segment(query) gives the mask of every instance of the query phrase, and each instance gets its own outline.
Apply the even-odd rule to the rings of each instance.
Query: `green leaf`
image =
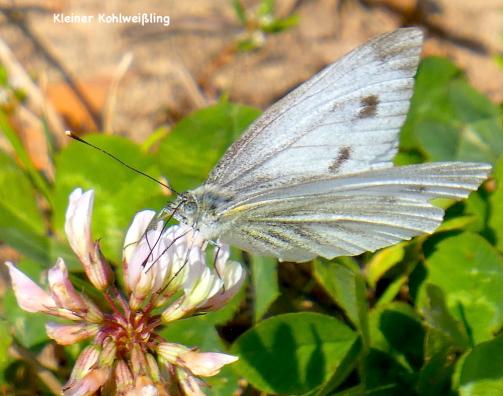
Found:
[[[458,348],[452,344],[452,340],[446,337],[445,334],[435,329],[429,329],[426,334],[424,346],[425,352],[425,364],[420,370],[417,388],[420,395],[443,396],[449,394],[451,386],[451,379],[454,369],[454,363],[460,352]]]
[[[446,59],[438,58],[427,58],[422,61],[417,74],[415,90],[407,120],[402,130],[401,147],[406,150],[414,150],[419,149],[429,161],[455,160],[495,162],[503,150],[503,128],[500,121],[499,109],[486,98],[475,90],[465,81],[464,77],[456,67]]]
[[[263,321],[239,337],[232,347],[232,352],[241,358],[235,367],[238,373],[260,390],[271,393],[290,394],[304,393],[317,387],[329,380],[337,370],[346,370],[341,364],[354,345],[358,340],[358,335],[339,321],[329,316],[313,313],[291,313],[277,316]]]
[[[293,14],[289,16],[284,18],[276,18],[266,22],[267,23],[262,23],[260,27],[263,32],[275,34],[276,33],[280,33],[299,24],[300,18],[297,14]]]
[[[41,235],[44,231],[43,219],[40,211],[36,203],[36,196],[29,180],[24,173],[8,155],[0,150],[0,226],[3,228],[11,226],[16,228],[29,230]]]
[[[225,366],[218,375],[205,379],[209,385],[209,389],[207,389],[206,394],[213,396],[235,396],[239,391],[239,383],[238,385],[239,378],[235,372],[233,368],[234,363],[229,366]]]
[[[389,284],[385,290],[381,295],[375,305],[379,307],[384,306],[392,302],[398,295],[402,289],[406,284],[408,280],[407,275],[401,275],[396,278]]]
[[[260,47],[261,43],[260,42],[256,40],[254,36],[250,37],[252,38],[244,38],[237,41],[236,46],[238,51],[243,52],[250,52]]]
[[[321,396],[332,395],[334,390],[344,382],[344,381],[360,362],[362,356],[365,354],[362,343],[361,338],[359,338],[352,346],[345,356],[341,362],[337,370],[333,374],[330,379],[315,391],[316,396]]]
[[[482,188],[471,194],[466,200],[461,203],[463,206],[463,216],[459,216],[458,218],[463,218],[463,217],[471,219],[471,222],[467,222],[464,226],[465,230],[476,232],[486,232],[488,219],[490,215],[488,193],[485,188]],[[449,212],[445,215],[449,216]],[[456,219],[454,218],[450,220]]]
[[[361,396],[365,394],[365,388],[363,384],[361,384],[344,390],[339,392],[333,393],[333,396]]]
[[[277,266],[277,261],[272,258],[252,255],[250,258],[251,264],[253,289],[255,298],[254,301],[254,321],[257,322],[266,314],[270,306],[277,298],[280,294],[278,285]]]
[[[1,63],[0,65],[0,86],[3,87],[7,87],[9,81],[7,72],[5,68]]]
[[[3,320],[0,320],[0,384],[3,384],[5,381],[5,370],[11,361],[11,359],[8,353],[8,350],[12,342],[12,337],[9,331],[7,322]]]
[[[247,24],[247,18],[246,11],[241,1],[242,0],[232,0],[232,3],[234,11],[239,20],[243,26]]]
[[[52,256],[50,254],[50,241],[46,238],[35,233],[29,230],[15,227],[6,227],[0,229],[0,238],[5,243],[9,245],[18,251],[26,258],[39,262],[47,268],[53,264]]]
[[[371,349],[365,357],[363,364],[363,370],[365,373],[365,391],[362,395],[383,396],[394,396],[413,395],[412,391],[415,379],[413,373],[395,360],[388,354],[376,349]]]
[[[496,337],[496,338],[478,345],[471,351],[468,354],[462,362],[462,366],[459,380],[460,386],[459,391],[461,396],[474,396],[497,395],[503,394],[503,333]]]
[[[380,250],[373,255],[367,264],[365,269],[367,280],[372,288],[375,288],[380,278],[393,267],[401,262],[405,254],[405,243],[400,243],[393,246]]]
[[[128,226],[137,211],[149,208],[157,210],[165,204],[166,199],[162,193],[161,187],[144,176],[134,173],[123,165],[117,163],[106,156],[78,142],[73,142],[60,152],[56,159],[56,170],[54,223],[62,241],[65,214],[69,195],[75,188],[94,189],[95,193],[95,200],[93,214],[93,237],[97,239],[101,238],[101,245],[107,258],[111,258],[116,262],[120,262],[123,239]],[[126,139],[115,136],[92,135],[85,137],[88,141],[110,152],[138,169],[155,177],[159,177],[159,172],[153,157],[142,152],[138,145]]]
[[[265,16],[271,16],[274,14],[276,5],[276,0],[261,0],[257,11],[258,15]]]
[[[84,269],[81,263],[75,254],[71,249],[67,241],[65,239],[64,241],[57,238],[49,238],[48,241],[50,256],[50,261],[49,265],[52,266],[59,257],[63,258],[65,264],[70,271],[83,272]]]
[[[400,166],[413,164],[417,164],[423,162],[423,158],[421,154],[416,151],[414,151],[404,152],[402,151],[397,153],[393,160],[394,165],[396,166]]]
[[[225,151],[242,133],[246,128],[260,113],[258,109],[220,101],[218,104],[197,111],[180,121],[160,144],[158,155],[159,162],[163,173],[167,175],[172,185],[178,191],[183,191],[187,189],[196,187],[204,181],[211,169],[221,157]]]
[[[44,234],[44,225],[41,212],[37,205],[35,192],[28,178],[25,174],[8,155],[0,150],[0,239],[27,257],[37,260],[46,265],[50,262],[48,251],[48,241]]]
[[[443,110],[447,107],[446,103],[445,92],[446,86],[452,81],[463,79],[463,74],[454,64],[447,59],[438,57],[427,57],[422,60],[418,69],[414,91],[411,101],[411,106],[405,123],[401,130],[400,143],[401,148],[408,150],[412,150],[420,147],[415,129],[422,119],[436,114],[436,118],[444,119],[442,111],[436,112],[439,108]]]
[[[46,199],[51,203],[51,198],[49,186],[47,182],[38,171],[33,164],[27,152],[15,131],[11,128],[6,114],[2,111],[0,111],[0,129],[9,141],[11,145],[27,173],[30,177],[38,191],[43,194]]]
[[[450,341],[450,343],[462,351],[469,346],[469,338],[466,329],[461,322],[456,320],[450,313],[447,308],[444,294],[441,288],[432,284],[426,284],[425,286],[426,300],[421,310],[429,326],[437,331]]]
[[[449,311],[457,320],[463,323],[469,337],[475,344],[492,338],[493,334],[500,329],[503,324],[503,260],[496,250],[483,238],[475,234],[466,232],[458,235],[445,237],[433,245],[430,252],[426,258],[427,276],[420,291],[419,302],[420,307],[428,306],[426,285],[430,283],[439,287],[445,296]]]
[[[372,310],[369,317],[371,337],[371,346],[388,354],[405,367],[412,369],[417,369],[422,365],[423,353],[424,331],[422,326],[421,319],[411,306],[400,302],[396,302]]]
[[[357,264],[349,258],[337,260],[333,262],[321,259],[314,260],[314,275],[317,280],[338,305],[343,309],[347,316],[360,332],[365,345],[368,346],[369,342],[368,317],[368,307],[366,293],[365,281]]]
[[[176,321],[171,323],[163,329],[160,333],[164,338],[170,342],[176,342],[191,347],[198,347],[202,350],[207,351],[218,351],[223,349],[223,345],[213,324],[207,317],[203,315]]]
[[[162,140],[168,135],[169,131],[169,129],[165,127],[161,127],[151,132],[141,144],[141,147],[142,151],[147,152],[151,152],[157,145]]]
[[[488,220],[488,226],[492,235],[495,237],[495,246],[500,250],[498,251],[503,252],[503,156],[501,156],[495,168],[494,177],[497,185],[497,189],[489,198],[489,210],[490,216]]]
[[[446,219],[436,230],[436,232],[441,232],[459,230],[469,230],[474,231],[475,225],[477,221],[476,217],[472,215],[465,216],[458,216],[450,219]]]

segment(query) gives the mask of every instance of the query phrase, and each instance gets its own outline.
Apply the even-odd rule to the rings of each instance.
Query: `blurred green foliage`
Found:
[[[276,0],[261,0],[258,6],[253,10],[247,10],[241,0],[232,0],[232,4],[237,18],[241,24],[244,30],[243,34],[238,38],[236,45],[237,49],[244,52],[254,50],[264,45],[266,38],[268,34],[275,34],[283,32],[290,28],[296,26],[299,20],[298,15],[293,14],[283,17],[277,17],[275,12],[276,4]]]
[[[252,274],[248,287],[222,312],[179,321],[162,332],[167,339],[208,350],[230,350],[241,358],[211,381],[210,394],[233,395],[241,376],[249,386],[272,394],[347,395],[484,395],[503,394],[503,196],[503,136],[501,107],[494,104],[468,84],[461,70],[444,58],[426,58],[420,66],[412,106],[401,136],[401,150],[395,161],[399,164],[427,161],[457,160],[484,161],[495,165],[494,178],[463,203],[443,202],[447,220],[434,235],[420,237],[361,257],[320,260],[299,267],[299,273],[281,274],[282,265],[269,258],[244,256]],[[101,240],[107,256],[120,263],[122,236],[135,212],[147,208],[160,209],[169,199],[157,185],[83,145],[73,142],[55,153],[56,180],[51,184],[37,171],[10,126],[5,108],[0,114],[0,128],[11,145],[13,155],[0,151],[0,239],[23,255],[19,266],[43,285],[41,274],[62,254],[79,280],[80,267],[66,246],[63,225],[69,192],[78,187],[96,190],[93,235]],[[166,176],[177,191],[198,186],[226,149],[259,114],[259,110],[223,101],[186,117],[167,134],[154,133],[156,140],[140,146],[124,138],[94,134],[85,138],[155,177]],[[6,373],[18,364],[6,352],[12,340],[36,352],[49,341],[41,329],[45,317],[25,313],[16,306],[11,291],[3,297],[0,333],[0,382],[13,385]],[[263,1],[257,12],[262,16],[274,14],[273,1]],[[250,17],[237,0],[234,9],[244,25]],[[73,347],[67,351],[70,363],[76,354]],[[306,273],[310,280],[296,283]],[[273,23],[263,31],[277,29]]]

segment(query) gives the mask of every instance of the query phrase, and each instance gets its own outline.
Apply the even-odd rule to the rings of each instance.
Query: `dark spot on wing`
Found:
[[[371,117],[376,115],[377,111],[377,107],[379,103],[379,98],[375,95],[370,95],[361,99],[360,104],[360,110],[358,114],[358,118],[366,118]]]
[[[334,173],[338,172],[338,171],[343,164],[349,160],[351,153],[351,148],[347,146],[344,146],[339,149],[337,156],[330,165],[328,169],[330,172]]]
[[[383,35],[373,42],[371,43],[376,56],[382,63],[386,63],[404,54],[411,46],[410,42],[399,40],[397,40],[397,37],[392,37],[393,33],[389,34]]]
[[[375,49],[377,58],[384,64],[397,57],[401,52],[400,53],[401,48],[396,49],[396,48],[381,47]]]
[[[428,189],[426,186],[422,185],[414,185],[416,186],[411,186],[407,188],[406,189],[407,192],[416,193],[423,193],[428,191]]]
[[[378,198],[377,201],[382,204],[385,205],[394,205],[398,202],[397,201],[396,197],[392,196],[383,196],[385,197]]]

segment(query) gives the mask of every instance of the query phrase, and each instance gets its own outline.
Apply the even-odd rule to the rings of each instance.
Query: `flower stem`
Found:
[[[115,298],[116,299],[123,310],[126,316],[130,316],[131,312],[129,305],[122,293],[119,291],[115,285],[111,286],[111,291],[112,291]]]
[[[108,303],[114,313],[115,314],[120,317],[124,317],[124,314],[118,310],[117,306],[115,303],[113,298],[109,294],[106,290],[103,294],[105,299]]]

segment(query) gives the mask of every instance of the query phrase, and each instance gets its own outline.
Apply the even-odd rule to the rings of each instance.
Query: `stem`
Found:
[[[162,324],[161,316],[160,315],[156,315],[158,316],[152,318],[152,320],[148,323],[147,327],[149,331],[150,332],[151,332],[158,326]]]
[[[148,315],[150,312],[155,306],[155,302],[157,295],[157,293],[152,296],[147,305],[144,309],[143,311],[145,315]]]
[[[106,290],[103,294],[106,300],[114,313],[120,317],[124,317],[124,314],[118,310],[118,309],[112,297],[109,295],[107,291]]]
[[[120,291],[119,291],[115,285],[112,285],[110,289],[114,296],[118,301],[126,316],[130,316],[131,312],[129,305],[127,301]]]

